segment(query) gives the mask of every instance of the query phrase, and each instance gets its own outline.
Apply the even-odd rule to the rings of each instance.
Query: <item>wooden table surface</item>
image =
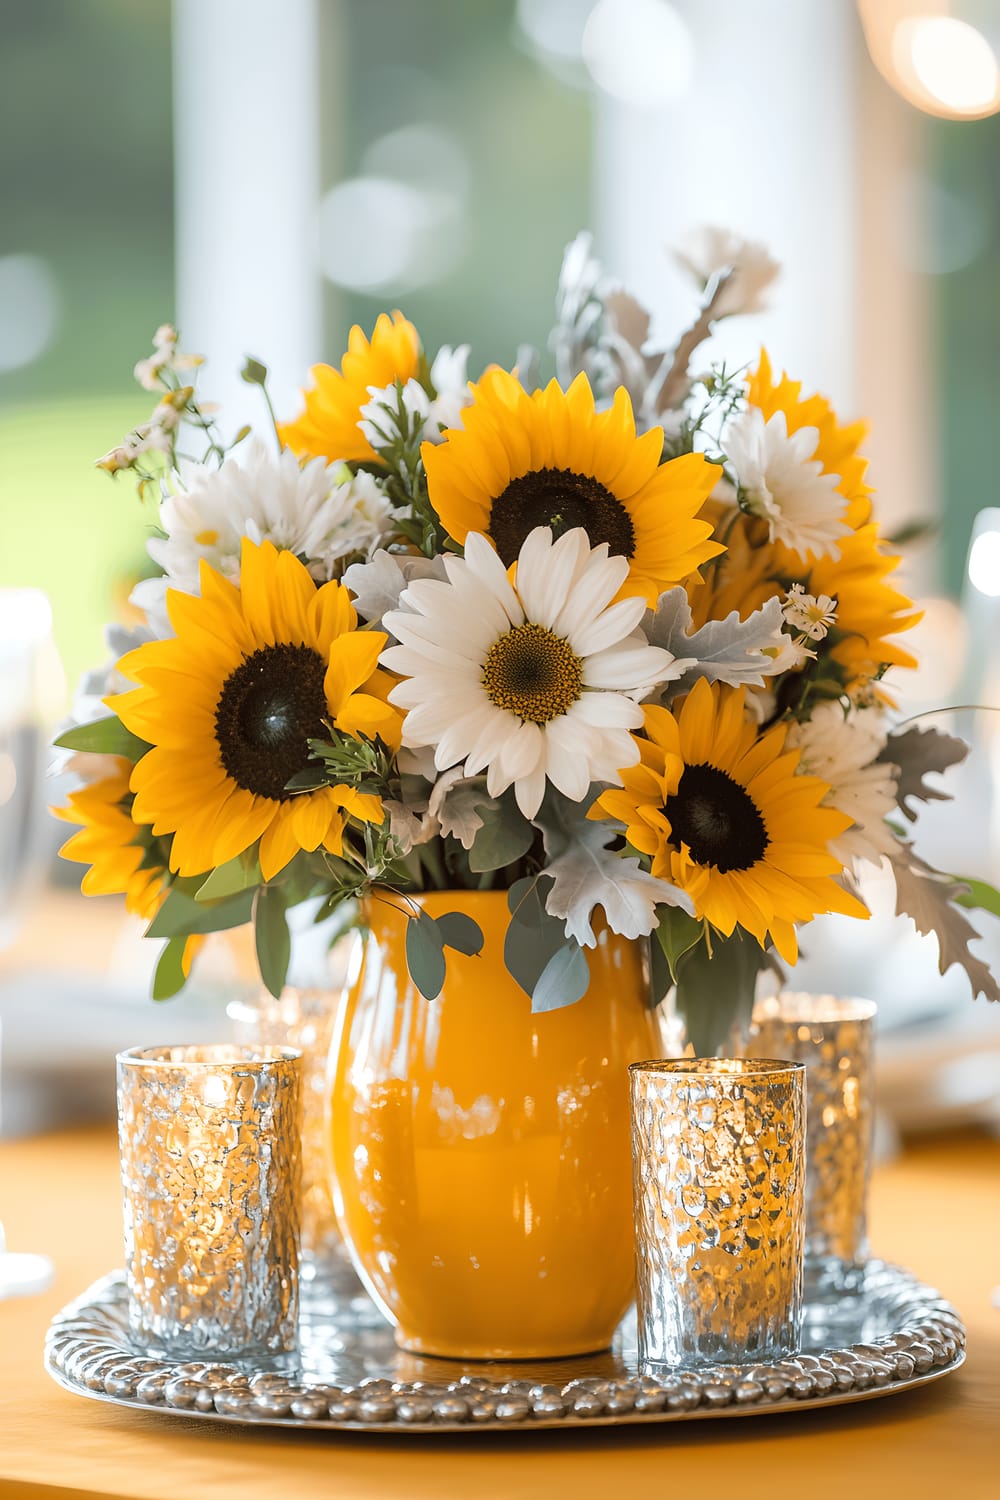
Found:
[[[12,1249],[45,1251],[56,1261],[56,1285],[43,1296],[0,1303],[0,1498],[45,1500],[77,1494],[163,1500],[246,1500],[275,1495],[302,1500],[317,1496],[372,1500],[514,1500],[574,1500],[578,1497],[730,1497],[734,1500],[884,1496],[891,1500],[997,1500],[1000,1495],[1000,1314],[989,1298],[1000,1277],[1000,1142],[971,1134],[927,1140],[877,1172],[873,1192],[873,1244],[877,1254],[906,1264],[957,1304],[969,1327],[969,1356],[963,1369],[919,1391],[834,1409],[633,1429],[427,1437],[247,1430],[117,1408],[66,1393],[49,1380],[40,1363],[44,1332],[53,1313],[121,1260],[120,1206],[115,1137],[103,1127],[0,1145],[0,1207]]]

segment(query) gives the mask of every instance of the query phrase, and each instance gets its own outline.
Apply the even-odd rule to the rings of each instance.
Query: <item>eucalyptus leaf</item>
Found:
[[[562,922],[550,915],[545,909],[545,876],[516,882],[507,896],[513,914],[505,936],[504,959],[507,970],[528,996],[532,996],[544,970],[554,956],[568,945]]]
[[[676,907],[664,907],[659,910],[659,923],[654,932],[656,943],[666,961],[671,979],[677,983],[680,959],[704,936],[704,923]]]
[[[408,920],[405,939],[405,949],[408,969],[413,982],[424,997],[430,1000],[437,998],[443,988],[446,972],[446,963],[443,951],[443,935],[436,921],[425,912],[421,911]]]
[[[256,891],[253,907],[256,953],[262,981],[272,996],[279,999],[285,983],[291,954],[291,940],[286,917],[285,895],[279,887],[265,884]]]
[[[564,1008],[576,1003],[584,996],[589,986],[590,974],[585,954],[576,942],[567,942],[547,962],[532,990],[531,1013],[542,1013]]]
[[[479,924],[466,914],[459,912],[448,912],[438,916],[435,920],[444,945],[468,956],[474,956],[480,953],[484,944],[484,936]]]
[[[178,994],[185,984],[187,976],[184,971],[183,960],[187,939],[183,937],[175,937],[167,941],[162,950],[155,966],[152,985],[152,998],[156,1001],[168,1000]]]
[[[54,742],[56,746],[74,751],[121,756],[135,763],[151,748],[149,744],[128,731],[117,716],[114,715],[75,726],[59,735]]]
[[[688,1037],[696,1056],[711,1056],[718,1053],[734,1029],[746,1031],[752,1012],[757,975],[768,963],[768,957],[756,941],[737,928],[729,938],[714,937],[711,956],[705,943],[696,944],[679,960],[676,996],[677,1011],[684,1017]]]
[[[196,900],[194,892],[180,888],[180,883],[176,881],[146,932],[146,936],[156,938],[169,938],[181,935],[203,934],[226,930],[243,925],[251,920],[253,905],[253,891],[248,890],[223,900],[211,902]]]
[[[195,899],[200,903],[222,899],[253,888],[262,883],[262,874],[256,848],[245,851],[231,860],[215,869],[198,889]]]
[[[476,834],[469,852],[469,867],[475,873],[483,873],[503,868],[523,857],[531,849],[535,836],[534,826],[519,813],[513,800],[506,797],[493,807],[486,801],[477,808],[483,824]]]

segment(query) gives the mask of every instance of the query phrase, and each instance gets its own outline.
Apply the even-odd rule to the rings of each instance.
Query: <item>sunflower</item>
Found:
[[[619,387],[610,410],[597,412],[587,376],[580,374],[565,393],[555,381],[529,395],[513,375],[494,368],[475,387],[460,430],[450,430],[441,445],[423,444],[422,451],[431,503],[451,537],[462,545],[470,531],[487,535],[506,566],[516,561],[525,538],[540,525],[557,535],[579,526],[586,531],[592,548],[607,542],[611,555],[627,558],[630,571],[622,592],[654,604],[662,591],[684,579],[723,548],[711,539],[711,524],[696,517],[722,471],[699,454],[688,454],[661,465],[663,434],[659,427],[637,437],[630,397]]]
[[[851,816],[820,805],[831,788],[817,777],[796,774],[800,753],[786,750],[786,727],[781,724],[759,735],[744,713],[745,690],[699,680],[675,713],[654,705],[645,709],[645,738],[638,740],[641,762],[620,772],[623,788],[604,791],[588,816],[613,818],[624,824],[630,845],[651,859],[651,872],[689,893],[696,914],[728,937],[738,923],[765,947],[769,939],[788,963],[797,959],[796,924],[828,911],[866,918],[868,910],[835,881],[843,866],[829,851],[829,842],[851,825]]]
[[[303,393],[305,409],[295,421],[279,425],[280,441],[301,456],[323,456],[331,460],[372,461],[378,457],[358,426],[361,409],[369,400],[369,387],[384,388],[398,381],[404,384],[417,375],[421,357],[420,339],[414,326],[398,312],[379,315],[370,342],[358,325],[353,326],[339,371],[323,363],[312,367],[313,388]]]
[[[118,670],[141,686],[106,700],[127,727],[152,746],[132,770],[133,819],[152,825],[154,835],[173,834],[170,867],[183,876],[201,873],[236,857],[260,840],[259,859],[264,880],[271,880],[300,849],[340,852],[345,817],[381,824],[381,798],[340,785],[294,795],[285,790],[290,779],[309,765],[308,738],[328,736],[327,724],[344,737],[378,737],[395,747],[400,739],[400,714],[384,701],[390,683],[375,665],[388,637],[376,631],[359,632],[348,592],[335,580],[318,588],[295,554],[244,539],[239,589],[203,562],[200,598],[169,590],[166,603],[176,637],[145,644],[122,659]]]
[[[126,910],[146,921],[152,921],[169,891],[166,865],[148,831],[134,823],[131,813],[132,795],[129,788],[130,762],[116,757],[114,771],[68,795],[69,806],[52,809],[57,817],[70,823],[82,825],[59,850],[61,857],[90,866],[80,884],[85,895],[124,894]],[[198,936],[186,939],[182,962],[185,976],[204,939]]]

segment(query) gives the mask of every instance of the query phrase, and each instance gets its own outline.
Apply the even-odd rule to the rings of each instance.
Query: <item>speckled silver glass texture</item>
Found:
[[[638,1344],[641,1364],[654,1373],[719,1363],[758,1363],[786,1356],[799,1346],[802,1311],[805,1115],[804,1065],[796,1062],[709,1058],[634,1063],[630,1068],[637,1273]]]
[[[805,1266],[809,1284],[833,1277],[834,1289],[850,1290],[851,1273],[861,1269],[868,1257],[867,1204],[871,1165],[874,1110],[874,1033],[876,1005],[867,1000],[787,992],[757,1004],[745,1053],[800,1061],[805,1065],[807,1101]]]
[[[278,999],[264,990],[252,1003],[241,1001],[229,1005],[229,1015],[236,1023],[236,1036],[248,1045],[267,1046],[287,1045],[302,1053],[302,1186],[300,1206],[300,1268],[303,1282],[312,1281],[329,1267],[331,1260],[350,1263],[336,1221],[332,1200],[330,1154],[328,1143],[328,1058],[343,986],[333,981],[329,987],[286,986]]]
[[[247,1048],[222,1044],[133,1049],[118,1055],[118,1106],[130,1331],[137,1346],[176,1357],[279,1356],[295,1346],[298,1312],[298,1254],[301,1139],[301,1056],[294,1048]]]

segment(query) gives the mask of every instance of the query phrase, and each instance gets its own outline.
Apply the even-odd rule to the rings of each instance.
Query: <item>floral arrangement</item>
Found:
[[[119,891],[164,942],[153,993],[164,998],[182,987],[201,934],[253,921],[262,978],[277,995],[289,964],[288,909],[318,900],[317,921],[370,893],[406,911],[411,979],[429,997],[441,991],[448,949],[477,953],[483,934],[460,910],[434,920],[409,898],[425,890],[504,889],[511,909],[505,962],[537,1011],[580,1001],[600,926],[651,945],[657,994],[673,983],[696,1046],[708,1049],[750,1002],[757,972],[776,958],[796,962],[798,928],[822,912],[868,915],[855,878],[864,861],[892,867],[901,910],[939,938],[941,969],[961,963],[975,991],[1000,999],[989,969],[969,951],[968,904],[993,904],[996,894],[925,865],[904,832],[915,801],[942,796],[924,778],[962,759],[965,746],[934,728],[894,724],[890,674],[916,665],[900,640],[920,616],[892,579],[898,560],[878,531],[860,449],[865,431],[775,368],[765,351],[745,370],[691,364],[717,320],[758,308],[778,269],[761,248],[709,230],[685,258],[702,296],[691,327],[665,351],[650,341],[649,317],[632,297],[607,283],[583,234],[566,251],[558,290],[554,377],[542,385],[536,351],[467,381],[467,346],[429,356],[403,314],[380,315],[370,339],[355,326],[339,368],[316,365],[297,417],[275,421],[262,363],[248,358],[242,377],[260,388],[273,430],[267,442],[243,426],[229,443],[196,389],[201,360],[180,352],[176,331],[164,326],[135,374],[159,399],[150,420],[97,462],[159,504],[149,555],[157,571],[133,592],[145,623],[111,632],[112,662],[85,682],[74,725],[60,737],[84,778],[62,815],[82,826],[62,852],[89,865],[84,891]]]

